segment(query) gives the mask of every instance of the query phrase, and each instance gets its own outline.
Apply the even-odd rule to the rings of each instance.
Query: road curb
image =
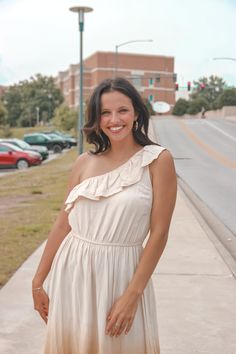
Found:
[[[190,187],[189,185],[178,176],[178,183],[184,195],[189,206],[192,210],[195,216],[211,241],[214,245],[219,253],[222,257],[224,261],[230,269],[236,279],[236,239],[234,235],[214,214],[203,202],[197,195]]]

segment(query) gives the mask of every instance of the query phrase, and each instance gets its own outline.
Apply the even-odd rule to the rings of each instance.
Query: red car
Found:
[[[0,143],[0,168],[6,168],[15,167],[19,169],[24,169],[29,167],[29,166],[41,164],[42,160],[42,159],[41,155],[36,152],[26,152],[16,146],[6,143]]]

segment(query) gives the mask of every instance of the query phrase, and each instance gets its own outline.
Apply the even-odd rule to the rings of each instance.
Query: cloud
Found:
[[[0,57],[0,84],[4,85],[5,83],[6,85],[10,82],[8,81],[14,80],[15,74],[10,68],[5,65],[3,60],[1,56]]]

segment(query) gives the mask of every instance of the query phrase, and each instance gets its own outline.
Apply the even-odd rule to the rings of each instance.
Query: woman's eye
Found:
[[[109,112],[108,111],[104,111],[100,114],[103,116],[105,116],[109,114]]]
[[[121,113],[125,113],[129,110],[127,109],[123,108],[125,109],[121,109],[120,111]]]

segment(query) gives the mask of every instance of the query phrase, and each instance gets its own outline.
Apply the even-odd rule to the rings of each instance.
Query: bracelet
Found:
[[[41,286],[37,288],[33,288],[32,291],[36,291],[36,292],[41,290],[42,288],[43,290],[43,286]]]

